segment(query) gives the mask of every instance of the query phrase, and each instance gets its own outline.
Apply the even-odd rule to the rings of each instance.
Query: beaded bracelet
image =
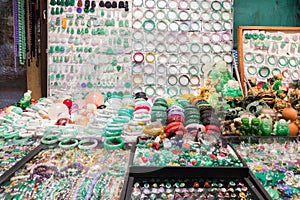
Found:
[[[104,142],[104,147],[109,150],[114,150],[123,148],[124,144],[124,140],[120,137],[113,137],[106,139]]]

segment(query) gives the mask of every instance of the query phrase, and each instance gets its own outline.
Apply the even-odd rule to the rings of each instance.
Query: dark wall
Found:
[[[236,31],[239,26],[296,26],[300,27],[300,0],[234,0],[234,39],[236,45]]]
[[[12,0],[0,0],[0,54],[0,74],[1,78],[9,78],[16,75],[22,76],[26,77],[25,67],[23,66],[18,66],[16,71],[15,73],[14,64],[14,36],[13,27],[14,23],[13,18],[13,5]]]

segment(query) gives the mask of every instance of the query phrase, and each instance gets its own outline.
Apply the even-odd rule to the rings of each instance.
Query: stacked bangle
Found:
[[[9,139],[19,136],[19,131],[15,130],[14,131],[10,130],[11,131],[4,132],[3,135],[5,139]]]
[[[144,127],[144,131],[142,131],[146,134],[150,135],[157,136],[164,132],[164,130],[163,126],[155,125],[148,125]]]
[[[123,148],[124,144],[124,142],[123,138],[119,137],[110,137],[112,138],[107,138],[104,142],[104,147],[108,150],[114,150]]]
[[[182,122],[176,121],[177,122],[172,122],[170,123],[166,126],[164,132],[165,130],[165,134],[166,133],[176,132],[180,127],[184,127],[184,124]]]

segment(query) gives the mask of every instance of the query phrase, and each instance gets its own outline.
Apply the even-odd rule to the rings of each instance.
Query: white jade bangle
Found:
[[[29,130],[31,131],[25,130],[27,131],[23,130],[19,132],[19,136],[23,138],[30,137],[32,137],[35,133],[35,131]]]

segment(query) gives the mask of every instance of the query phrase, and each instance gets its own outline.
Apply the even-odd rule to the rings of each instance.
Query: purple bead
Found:
[[[72,12],[73,11],[72,7],[69,7],[68,10],[68,12]]]
[[[86,83],[82,83],[81,86],[82,88],[86,88],[87,87]]]
[[[82,8],[77,8],[77,13],[82,13]]]

